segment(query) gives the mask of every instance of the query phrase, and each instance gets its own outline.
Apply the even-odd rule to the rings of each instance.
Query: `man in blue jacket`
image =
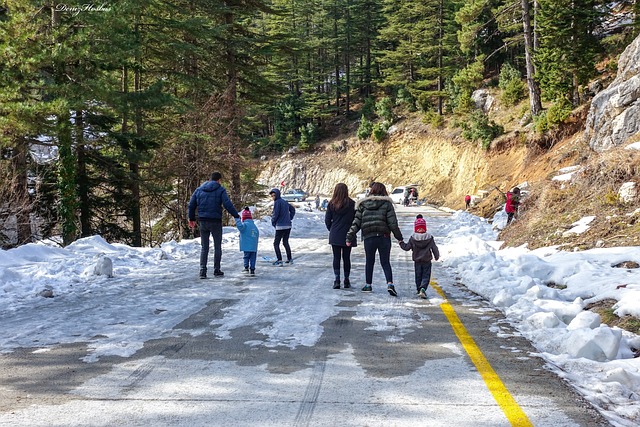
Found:
[[[275,229],[274,248],[277,258],[273,265],[283,265],[282,256],[280,249],[280,244],[281,240],[285,249],[287,257],[286,263],[288,264],[292,262],[292,256],[290,247],[288,242],[292,226],[292,219],[294,218],[296,210],[294,206],[293,206],[285,200],[281,198],[281,191],[274,187],[270,192],[270,195],[274,201],[272,217],[271,219],[272,225]]]
[[[214,241],[214,276],[219,277],[224,275],[220,268],[222,253],[222,206],[226,209],[228,213],[234,217],[237,224],[240,220],[240,216],[229,198],[226,190],[220,183],[222,176],[220,172],[213,172],[210,181],[206,182],[196,189],[191,198],[188,207],[189,228],[195,228],[196,208],[198,211],[198,217],[201,236],[200,278],[204,280],[207,276],[207,267],[209,248],[209,239],[211,234]]]

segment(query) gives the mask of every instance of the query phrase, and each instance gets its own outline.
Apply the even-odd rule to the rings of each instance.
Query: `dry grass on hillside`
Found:
[[[581,250],[597,247],[640,245],[640,198],[626,204],[618,197],[618,190],[623,183],[633,181],[640,189],[640,151],[619,148],[599,155],[593,155],[573,177],[571,181],[555,181],[547,180],[532,188],[530,194],[522,203],[519,220],[502,232],[500,238],[505,240],[510,247],[528,243],[529,248],[557,245],[566,250]],[[571,224],[586,216],[595,216],[595,220],[590,224],[589,230],[584,233],[566,235],[566,231],[571,228]]]

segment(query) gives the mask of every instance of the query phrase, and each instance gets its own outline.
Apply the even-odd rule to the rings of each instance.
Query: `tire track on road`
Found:
[[[326,368],[327,351],[320,355],[320,360],[315,361],[307,387],[294,421],[294,426],[307,426],[311,425],[311,421],[321,388]]]

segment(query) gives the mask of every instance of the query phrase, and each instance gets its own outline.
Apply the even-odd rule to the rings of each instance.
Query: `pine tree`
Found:
[[[431,105],[435,106],[439,114],[443,112],[444,81],[453,75],[455,68],[460,62],[459,50],[454,36],[456,27],[454,20],[456,6],[454,2],[442,0],[418,1],[400,1],[390,0],[385,3],[385,10],[388,14],[388,24],[381,32],[380,38],[384,41],[386,49],[382,51],[380,60],[384,71],[383,85],[398,90],[402,88],[408,89],[413,99],[418,101],[422,109],[426,109]]]
[[[571,101],[576,105],[580,102],[579,87],[587,82],[589,76],[593,75],[597,46],[597,42],[593,33],[594,26],[598,18],[595,2],[591,0],[539,0],[540,6],[536,29],[540,43],[540,48],[536,51],[535,58],[538,78],[544,98],[551,100],[563,98]]]

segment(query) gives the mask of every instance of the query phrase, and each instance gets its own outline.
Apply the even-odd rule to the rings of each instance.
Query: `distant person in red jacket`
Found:
[[[465,201],[466,209],[469,209],[471,200],[471,196],[470,195],[466,195],[464,199]]]
[[[520,202],[520,190],[518,187],[514,187],[511,192],[507,192],[506,197],[505,211],[508,216],[507,222],[508,226],[512,220],[517,213]]]

